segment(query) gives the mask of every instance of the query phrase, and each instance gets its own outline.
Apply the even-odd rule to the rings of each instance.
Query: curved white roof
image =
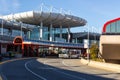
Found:
[[[21,30],[21,26],[22,28],[22,30],[30,30],[34,28],[36,26],[32,25],[23,23],[11,21],[7,21],[7,20],[0,19],[0,25],[4,24],[3,25],[3,27],[8,29],[12,29],[10,28],[17,30]],[[1,25],[0,27],[2,27]]]
[[[7,15],[2,17],[3,19],[8,20],[13,20],[13,19],[17,21],[20,21],[24,23],[36,25],[40,25],[41,20],[42,21],[44,26],[50,26],[51,22],[54,28],[55,27],[59,27],[61,24],[63,28],[66,27],[70,26],[71,27],[83,26],[88,22],[86,20],[79,17],[74,16],[66,14],[55,13],[47,12],[34,11],[31,11],[27,12],[17,13],[13,15]]]

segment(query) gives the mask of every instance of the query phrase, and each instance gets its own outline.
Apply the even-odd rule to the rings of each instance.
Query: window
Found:
[[[120,33],[120,20],[118,22],[117,20],[117,25],[115,26],[117,26],[116,30],[117,28],[117,33]]]
[[[106,32],[110,33],[111,31],[111,25],[109,25],[111,24],[107,25],[106,30]]]
[[[111,24],[111,31],[112,33],[116,33],[116,22],[112,23]]]

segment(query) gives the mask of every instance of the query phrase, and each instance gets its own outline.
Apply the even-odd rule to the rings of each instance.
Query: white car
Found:
[[[69,58],[69,55],[67,54],[59,54],[59,58]]]
[[[80,54],[59,54],[59,58],[79,58],[80,56]]]
[[[80,54],[72,54],[71,53],[70,58],[79,58],[80,56]]]

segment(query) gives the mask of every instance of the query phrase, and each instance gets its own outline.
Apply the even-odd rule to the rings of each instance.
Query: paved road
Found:
[[[71,59],[59,59],[45,58],[41,58],[36,60],[35,57],[34,59],[30,59],[20,60],[4,63],[5,64],[0,65],[0,69],[2,76],[4,79],[5,80],[113,80],[117,79],[120,80],[120,73],[116,73],[103,70],[101,70],[89,67],[85,65],[80,64],[79,60],[75,59],[77,60]]]

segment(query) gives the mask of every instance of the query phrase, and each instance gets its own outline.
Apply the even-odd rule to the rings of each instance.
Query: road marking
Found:
[[[62,71],[55,70],[55,71],[66,75],[71,77],[76,78],[82,80],[87,80],[84,78],[80,77],[69,74]]]
[[[76,78],[83,80],[87,80],[84,78],[80,77],[69,74],[61,71],[58,71],[66,75]],[[62,64],[68,67],[71,67],[63,61],[62,60]]]
[[[1,77],[0,80],[8,80],[6,76],[4,75],[2,74],[4,73],[1,73]]]
[[[63,60],[62,63],[62,64],[66,66],[71,66],[67,64],[66,64]]]
[[[51,69],[49,70],[55,70],[55,68],[45,67],[47,68],[43,67],[39,67],[38,69],[47,69],[45,70],[49,69],[47,70]]]
[[[63,74],[68,76],[82,80],[87,80],[84,78],[80,77],[69,74],[64,72],[57,69],[52,69],[52,70]],[[46,62],[49,60],[46,60],[42,63],[46,64],[50,62]],[[62,61],[63,65],[68,66],[70,65],[65,64],[64,61]],[[46,66],[49,68],[51,67]]]
[[[31,62],[32,62],[32,60],[25,63],[25,68],[34,75],[43,80],[47,80],[47,79],[37,74],[31,70],[29,69],[27,65]]]

